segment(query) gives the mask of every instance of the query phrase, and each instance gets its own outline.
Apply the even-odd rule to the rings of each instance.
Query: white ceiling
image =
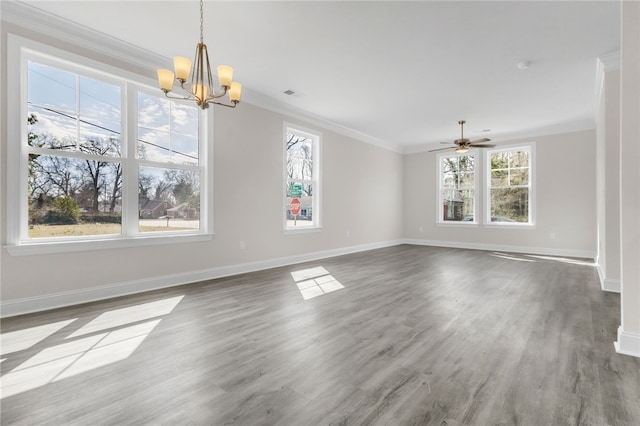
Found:
[[[367,1],[225,2],[205,1],[205,38],[213,63],[233,65],[236,79],[243,83],[246,102],[289,106],[360,135],[363,139],[408,152],[421,151],[437,142],[454,140],[459,134],[458,119],[467,120],[465,137],[489,137],[498,142],[508,138],[593,128],[596,98],[596,61],[599,56],[619,50],[619,2],[502,1],[434,2]],[[168,58],[178,55],[192,57],[199,35],[199,13],[196,1],[28,1],[22,2]],[[529,60],[530,67],[521,71],[515,64]],[[281,93],[289,89],[297,92],[293,97]]]

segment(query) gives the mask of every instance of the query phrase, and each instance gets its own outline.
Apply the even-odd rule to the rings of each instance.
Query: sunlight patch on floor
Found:
[[[16,331],[0,334],[0,354],[3,355],[27,349],[50,336],[59,330],[76,320],[76,318],[72,319],[44,325]]]
[[[152,321],[109,332],[87,337],[44,349],[2,377],[2,399],[13,395],[37,388],[46,384],[70,377],[123,360],[129,357],[161,320]]]
[[[0,399],[38,388],[47,384],[94,370],[129,358],[162,320],[161,316],[171,313],[185,295],[175,297],[105,312],[76,331],[65,337],[62,344],[49,345],[1,377],[0,382]],[[1,335],[3,354],[26,350],[77,319],[73,319],[8,333]],[[4,363],[10,356],[2,359]]]
[[[142,321],[170,313],[185,295],[175,297],[137,305],[105,312],[75,332],[68,336],[68,338],[76,337],[116,327],[134,323],[135,322]]]
[[[307,300],[345,288],[338,280],[336,280],[323,266],[290,272],[304,300]]]

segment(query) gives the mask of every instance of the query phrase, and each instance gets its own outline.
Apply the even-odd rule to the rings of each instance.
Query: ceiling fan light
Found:
[[[457,153],[465,153],[469,151],[469,148],[464,146],[460,146],[454,151]]]

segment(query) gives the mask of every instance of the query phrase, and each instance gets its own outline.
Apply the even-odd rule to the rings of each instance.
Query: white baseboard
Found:
[[[616,342],[614,342],[614,346],[617,353],[636,357],[640,357],[640,334],[636,333],[629,332],[622,330],[622,325],[618,329],[618,338]]]
[[[604,274],[600,265],[598,263],[597,268],[601,286],[602,291],[617,293],[621,293],[621,283],[619,279],[606,278],[605,274]]]
[[[459,242],[431,240],[410,239],[406,239],[405,242],[407,244],[443,247],[481,250],[517,253],[540,255],[554,256],[578,258],[591,259],[595,259],[596,255],[596,251],[562,249],[538,247],[515,246],[481,243]]]
[[[611,292],[616,293],[621,293],[621,283],[619,279],[606,279],[603,281],[601,281],[601,287],[603,291]]]
[[[381,242],[334,249],[260,261],[233,265],[149,278],[119,283],[107,286],[88,288],[69,292],[57,293],[34,297],[5,301],[0,302],[0,318],[9,317],[101,300],[138,293],[235,275],[332,257],[403,244],[404,240],[393,240]]]
[[[119,283],[107,286],[88,288],[74,291],[6,301],[0,302],[0,318],[20,315],[117,297],[192,283],[278,267],[370,250],[404,244],[509,252],[584,258],[593,258],[595,253],[573,250],[564,250],[474,243],[464,243],[441,241],[409,239],[387,241],[328,250],[247,263],[219,267],[177,274],[154,277]]]

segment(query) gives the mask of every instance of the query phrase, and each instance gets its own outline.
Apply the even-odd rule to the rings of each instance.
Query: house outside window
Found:
[[[467,224],[476,222],[475,212],[476,202],[476,187],[477,183],[476,172],[476,157],[472,154],[465,155],[459,154],[441,154],[437,156],[439,168],[439,184],[438,219],[438,223],[452,223]]]
[[[12,36],[9,40],[13,59],[9,77],[18,89],[12,94],[17,106],[9,133],[18,142],[9,151],[11,169],[16,173],[10,179],[8,218],[12,233],[8,238],[9,246],[110,239],[123,240],[137,238],[144,234],[173,236],[204,234],[208,226],[201,213],[205,204],[201,194],[207,171],[206,151],[200,142],[206,117],[196,106],[167,99],[160,92],[129,75],[121,77],[117,70],[35,42]]]
[[[534,155],[534,144],[525,146],[509,147],[489,150],[486,152],[487,158],[487,172],[486,217],[485,222],[489,224],[512,225],[534,225],[534,194],[533,187]]]
[[[321,135],[315,132],[285,123],[284,128],[284,171],[285,175],[284,184],[284,230],[301,230],[318,229],[320,225],[320,151]]]

